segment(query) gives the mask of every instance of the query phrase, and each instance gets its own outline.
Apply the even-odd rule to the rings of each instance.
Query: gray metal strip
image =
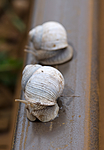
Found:
[[[47,21],[57,21],[61,23],[66,29],[68,34],[68,42],[73,46],[74,52],[74,56],[72,60],[62,65],[57,66],[62,73],[65,79],[65,87],[64,91],[62,95],[59,99],[60,110],[59,115],[56,119],[50,122],[46,123],[36,122],[31,122],[26,119],[25,105],[21,103],[18,118],[17,129],[16,131],[14,145],[13,149],[18,150],[57,150],[61,149],[70,150],[89,150],[91,149],[98,150],[98,60],[97,56],[98,52],[97,45],[97,20],[95,19],[98,12],[97,9],[97,5],[96,1],[86,0],[72,0],[74,1],[68,0],[35,0],[35,8],[33,14],[32,27],[43,23]],[[34,57],[30,53],[27,58],[27,64],[34,63],[35,61]]]

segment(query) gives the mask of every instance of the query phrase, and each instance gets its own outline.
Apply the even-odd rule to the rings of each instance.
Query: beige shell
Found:
[[[40,50],[55,50],[64,48],[68,46],[67,40],[67,36],[65,28],[59,23],[58,22],[54,22],[50,21],[51,22],[47,22],[42,25],[40,25],[31,30],[29,33],[30,40],[31,40],[33,44],[35,49]]]
[[[68,45],[67,38],[67,34],[65,29],[60,23],[56,22],[55,22],[49,21],[51,22],[47,22],[42,25],[40,25],[32,29],[29,33],[30,40],[32,43],[34,47],[33,51],[31,48],[27,47],[27,49],[25,51],[33,54],[38,61],[39,63],[47,65],[52,65],[61,64],[68,61],[72,58],[73,54],[73,49],[72,47]]]
[[[41,67],[34,72],[27,82],[25,88],[25,93],[24,95],[27,101],[31,102],[38,105],[51,106],[55,104],[56,103],[56,99],[59,97],[63,90],[64,86],[64,79],[61,73],[56,69],[52,67],[47,66],[43,66]]]
[[[26,108],[27,118],[31,121],[35,121],[37,117],[40,121],[45,122],[47,122],[51,120],[52,120],[57,117],[59,109],[59,107],[57,103],[53,106],[49,106],[44,108],[45,109],[34,110],[30,112],[30,108],[29,110],[28,107]]]
[[[24,68],[23,73],[22,82],[22,86],[24,90],[24,94],[26,101],[24,100],[16,100],[26,104],[27,114],[27,118],[32,121],[33,121],[37,118],[41,121],[46,122],[53,119],[54,118],[57,116],[59,108],[57,105],[57,98],[60,97],[61,94],[64,88],[64,79],[62,74],[56,69],[52,67],[48,66],[43,66],[39,65],[35,64],[37,65],[28,65]],[[42,115],[43,112],[43,117]],[[47,112],[48,110],[48,114]],[[50,119],[49,118],[50,116]]]
[[[47,122],[51,120],[52,120],[57,117],[59,109],[59,107],[57,103],[53,106],[47,107],[41,110],[33,111],[32,114],[34,116],[39,119],[39,120],[43,122]]]
[[[22,89],[25,90],[25,87],[27,82],[34,72],[42,66],[38,64],[34,65],[27,65],[24,69],[22,75],[22,82],[21,80]]]

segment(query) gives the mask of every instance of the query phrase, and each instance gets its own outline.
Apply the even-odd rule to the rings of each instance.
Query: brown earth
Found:
[[[30,17],[33,0],[32,1],[24,0],[3,0],[5,1],[0,1],[0,52],[4,52],[11,58],[13,59],[25,61],[24,58],[25,55],[24,50],[23,52],[26,43],[28,30],[29,25],[31,17]],[[20,85],[22,66],[21,66],[19,70],[17,72],[18,78],[13,86],[13,89],[11,89],[11,86],[7,86],[7,85],[3,83],[5,81],[0,80],[0,150],[10,150],[11,148],[12,140],[14,131],[14,127],[16,122],[16,118],[18,110],[18,106],[19,104],[14,102],[15,97],[18,97],[18,95],[21,95],[21,85]],[[4,74],[5,76],[5,71]]]

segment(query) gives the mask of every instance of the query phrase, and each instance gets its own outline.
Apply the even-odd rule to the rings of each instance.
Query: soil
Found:
[[[20,80],[21,82],[21,73],[23,66],[25,52],[24,54],[24,48],[27,40],[27,36],[29,24],[31,8],[33,1],[23,0],[3,0],[5,1],[0,1],[0,150],[10,150],[13,136],[13,130],[15,125],[16,119],[16,115],[18,111],[18,109],[19,103],[15,104],[14,99],[15,97],[20,95],[21,91]]]

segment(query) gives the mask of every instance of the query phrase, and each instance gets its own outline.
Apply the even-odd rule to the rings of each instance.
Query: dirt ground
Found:
[[[10,150],[13,135],[13,131],[16,120],[16,115],[18,108],[18,104],[15,104],[14,100],[16,96],[18,97],[21,93],[21,87],[20,83],[21,79],[21,72],[23,67],[24,61],[24,54],[25,56],[24,50],[23,52],[26,43],[28,30],[29,25],[31,17],[30,18],[31,8],[33,1],[23,0],[2,0],[4,1],[0,1],[0,150]]]

